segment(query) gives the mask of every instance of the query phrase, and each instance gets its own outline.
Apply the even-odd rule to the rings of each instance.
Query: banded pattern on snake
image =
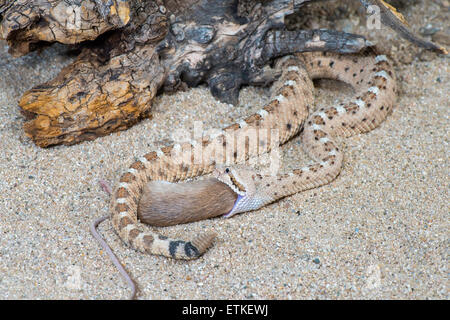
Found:
[[[349,136],[371,130],[380,124],[391,111],[396,98],[396,85],[394,72],[386,56],[369,52],[366,56],[345,54],[317,53],[299,53],[294,56],[283,57],[276,62],[275,69],[281,70],[281,76],[273,85],[271,99],[261,110],[215,135],[211,135],[198,140],[170,146],[148,153],[132,164],[122,176],[111,198],[110,207],[112,224],[119,237],[127,244],[138,251],[180,259],[193,259],[204,253],[212,243],[215,236],[214,231],[201,234],[188,241],[167,238],[144,228],[138,220],[137,210],[144,186],[148,181],[157,180],[176,182],[213,172],[219,157],[225,163],[239,163],[251,157],[270,151],[273,141],[269,129],[277,129],[279,134],[277,143],[282,144],[300,132],[303,148],[315,163],[285,174],[264,176],[249,169],[231,166],[216,172],[216,177],[229,186],[239,195],[234,207],[228,216],[241,212],[254,210],[288,195],[326,184],[335,179],[341,169],[344,154],[332,137],[339,136]],[[313,79],[328,78],[346,82],[355,89],[356,95],[349,102],[323,108],[313,113]],[[193,160],[192,149],[212,147],[215,152],[214,156],[208,155],[199,162],[178,162],[173,160],[173,152]],[[249,130],[257,130],[258,148],[247,147],[239,151],[235,142],[238,136],[246,136]]]

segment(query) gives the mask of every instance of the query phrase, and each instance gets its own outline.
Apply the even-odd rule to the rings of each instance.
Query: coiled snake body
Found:
[[[277,143],[282,144],[301,131],[301,141],[303,148],[315,163],[285,174],[262,175],[250,169],[230,166],[216,172],[216,177],[229,186],[239,195],[229,216],[241,212],[254,210],[288,195],[329,183],[340,173],[343,159],[343,152],[334,140],[335,136],[347,136],[372,130],[380,124],[391,111],[396,98],[396,87],[395,76],[386,56],[369,53],[365,55],[343,55],[331,53],[300,53],[295,55],[282,58],[276,62],[275,69],[281,70],[281,75],[272,88],[271,100],[258,112],[216,134],[198,140],[170,146],[146,154],[133,164],[122,176],[111,198],[110,209],[113,227],[122,240],[132,248],[142,252],[161,255],[178,259],[193,259],[203,254],[212,243],[216,233],[209,232],[195,236],[189,241],[167,238],[145,228],[138,220],[137,210],[144,186],[148,181],[157,180],[176,182],[212,172],[220,159],[227,163],[236,163],[270,150],[274,142],[270,133],[272,128],[278,131]],[[356,95],[347,102],[313,111],[313,79],[328,78],[346,82],[355,89]],[[178,162],[173,160],[174,152],[192,161],[196,148],[214,147],[214,156],[204,156],[201,162]],[[238,136],[250,136],[251,132],[256,132],[257,148],[251,148],[246,142],[240,150],[235,142]]]

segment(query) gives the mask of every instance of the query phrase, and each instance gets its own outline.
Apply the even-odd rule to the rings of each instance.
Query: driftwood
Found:
[[[239,89],[243,85],[268,85],[277,77],[270,67],[270,61],[279,56],[300,51],[333,51],[343,53],[358,52],[371,44],[361,36],[329,30],[287,30],[284,23],[286,16],[303,9],[304,4],[320,0],[188,0],[184,1],[170,0],[153,1],[123,0],[51,0],[20,0],[16,1],[0,0],[0,37],[8,41],[11,54],[19,56],[53,42],[59,42],[79,46],[80,53],[75,62],[63,69],[55,79],[25,92],[18,104],[27,120],[24,125],[25,132],[38,146],[45,147],[61,143],[69,145],[127,128],[143,118],[149,116],[153,97],[160,91],[172,92],[184,87],[207,83],[213,95],[221,101],[235,104],[238,100]],[[411,40],[416,38],[380,0],[373,1],[361,0],[362,5],[376,3],[383,7],[383,21]],[[430,45],[424,41],[418,45]]]

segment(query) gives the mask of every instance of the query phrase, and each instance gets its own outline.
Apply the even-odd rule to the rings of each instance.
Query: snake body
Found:
[[[230,165],[271,150],[274,142],[273,130],[277,131],[276,143],[282,144],[300,132],[303,148],[315,163],[285,174],[265,176],[251,171],[230,167],[216,176],[240,195],[229,216],[239,212],[254,210],[288,195],[329,183],[340,173],[344,154],[334,140],[335,136],[347,136],[372,130],[382,122],[391,111],[396,98],[396,85],[394,72],[386,56],[370,52],[365,55],[347,55],[314,52],[298,54],[281,58],[275,64],[275,70],[281,71],[281,75],[272,87],[270,100],[260,111],[224,129],[219,133],[181,144],[176,144],[148,153],[133,163],[121,177],[117,186],[111,197],[110,208],[112,224],[119,237],[132,248],[141,252],[160,255],[177,259],[194,259],[204,253],[212,243],[215,236],[215,232],[208,232],[197,235],[190,240],[171,239],[149,230],[138,221],[137,210],[144,186],[148,181],[160,181],[177,182],[212,172],[219,160]],[[318,110],[313,112],[313,79],[328,78],[346,82],[354,88],[356,94],[350,101]],[[238,137],[249,137],[256,132],[257,148],[244,141],[244,148],[238,148]],[[196,150],[215,150],[211,153],[204,153],[200,161],[194,161]],[[189,161],[174,161],[175,154]]]

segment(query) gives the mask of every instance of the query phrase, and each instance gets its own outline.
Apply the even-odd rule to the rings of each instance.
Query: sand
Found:
[[[163,234],[182,237],[206,229],[215,229],[219,236],[213,247],[198,260],[186,262],[138,253],[124,246],[107,221],[100,226],[101,232],[140,288],[139,299],[448,299],[449,205],[449,67],[448,58],[415,48],[385,27],[377,31],[366,31],[364,22],[354,17],[336,22],[336,29],[342,28],[363,34],[380,43],[394,58],[401,91],[395,110],[380,127],[369,133],[341,140],[345,151],[345,164],[339,177],[328,185],[294,195],[260,210],[226,219],[219,218],[158,230]],[[56,76],[60,69],[71,61],[62,45],[55,45],[41,52],[15,59],[8,55],[5,42],[0,42],[0,274],[0,299],[123,299],[129,296],[129,288],[89,232],[89,225],[93,219],[108,214],[108,197],[98,184],[100,178],[114,184],[135,158],[172,141],[173,128],[183,128],[191,132],[196,119],[203,121],[204,128],[219,128],[257,110],[267,98],[266,89],[248,88],[241,91],[240,105],[235,107],[217,102],[204,87],[158,97],[153,106],[153,119],[147,119],[128,130],[70,147],[39,148],[25,136],[22,127],[24,120],[16,104],[23,92]],[[416,31],[430,23],[448,32],[449,27],[438,1],[419,1],[417,5],[403,12]],[[331,81],[320,81],[316,96],[318,106],[331,103],[352,93],[349,88]],[[287,170],[309,161],[301,150],[298,137],[283,147],[283,168]]]

